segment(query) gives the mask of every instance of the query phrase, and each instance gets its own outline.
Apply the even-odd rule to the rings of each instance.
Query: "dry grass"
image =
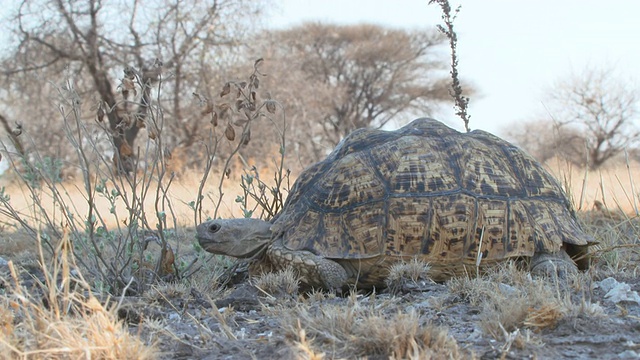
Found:
[[[202,173],[194,170],[190,176],[184,176],[177,180],[169,190],[168,195],[173,201],[178,224],[184,226],[193,226],[193,211],[189,203],[194,200],[194,189],[198,188]],[[11,204],[18,210],[25,214],[25,218],[36,217],[31,212],[33,208],[33,202],[28,191],[22,183],[12,181],[11,177],[1,177],[0,186],[5,186],[5,192],[11,196]],[[60,184],[69,202],[75,204],[71,210],[78,217],[86,216],[88,209],[81,180],[68,180]],[[129,212],[121,197],[115,200],[114,216],[105,217],[105,224],[111,228],[123,225],[118,223],[118,219],[126,219]],[[233,201],[229,200],[221,204],[220,215],[226,217],[242,217],[242,212]],[[239,179],[231,179],[224,183],[223,193],[230,194],[227,199],[233,199],[242,193]],[[43,207],[52,216],[60,213],[48,189],[43,189]],[[108,199],[102,196],[97,196],[93,201],[98,212],[106,214],[110,212],[112,206]],[[155,199],[151,197],[145,199],[144,208],[147,213],[151,214],[155,212]],[[203,196],[207,199],[217,197],[217,189],[207,188]],[[0,214],[0,224],[5,224],[5,229],[8,224],[15,224],[14,220],[9,218],[4,214]],[[213,203],[206,203],[205,212],[210,215],[214,207]],[[158,189],[151,186],[150,191],[154,192]],[[112,184],[107,183],[108,188],[113,188]]]
[[[575,208],[579,211],[586,211],[593,210],[596,201],[600,201],[609,211],[620,212],[626,214],[630,217],[634,217],[638,209],[639,202],[637,191],[640,190],[635,182],[640,176],[640,163],[636,161],[619,161],[608,164],[596,171],[592,171],[574,166],[559,158],[554,158],[545,164],[547,169],[564,185],[573,201]]]
[[[34,289],[27,289],[21,282],[19,272],[10,261],[9,268],[11,273],[10,288],[8,292],[0,296],[0,322],[2,329],[0,336],[0,357],[4,359],[23,358],[45,358],[58,359],[81,358],[116,359],[155,359],[159,354],[154,344],[147,345],[135,334],[131,334],[125,325],[118,319],[116,303],[109,302],[105,305],[92,295],[89,285],[84,280],[74,264],[73,256],[66,236],[51,266],[42,266],[45,281],[41,283]]]
[[[411,260],[397,263],[391,266],[388,276],[385,280],[385,284],[391,293],[398,293],[405,285],[408,282],[415,284],[426,281],[430,281],[429,272],[431,268],[429,264],[414,258]]]
[[[446,330],[433,325],[423,319],[414,311],[400,312],[394,306],[394,301],[378,302],[371,298],[361,298],[353,292],[347,301],[336,305],[323,305],[301,302],[294,308],[280,308],[275,311],[301,357],[313,358],[306,354],[312,354],[318,358],[325,356],[333,358],[368,356],[383,356],[393,359],[423,359],[427,358],[442,359],[453,359],[462,358],[462,354],[456,341]]]
[[[274,272],[266,272],[261,274],[253,279],[253,285],[269,297],[278,298],[293,298],[298,292],[300,282],[300,278],[294,269],[290,267]]]
[[[507,343],[522,348],[528,343],[537,341],[530,331],[535,333],[555,326],[564,319],[585,315],[591,317],[601,315],[603,310],[596,304],[591,304],[584,295],[577,304],[571,299],[571,294],[577,292],[587,293],[591,291],[589,274],[575,274],[564,281],[556,282],[541,278],[532,278],[529,273],[510,263],[489,271],[485,276],[474,278],[461,277],[453,279],[446,284],[452,295],[480,308],[479,323],[481,329],[496,339]]]

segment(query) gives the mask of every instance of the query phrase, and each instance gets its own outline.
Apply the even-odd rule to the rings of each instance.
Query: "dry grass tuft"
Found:
[[[294,350],[297,356],[296,358],[302,360],[321,360],[325,359],[325,353],[317,353],[313,348],[313,339],[308,339],[306,335],[306,331],[301,327],[298,321],[298,334],[297,332],[298,340],[294,341],[295,348]]]
[[[300,278],[296,272],[290,267],[274,272],[265,272],[253,279],[253,285],[266,294],[273,297],[278,298],[286,297],[291,298],[295,296],[298,292],[300,282]]]
[[[145,345],[138,336],[130,334],[124,324],[118,320],[117,307],[104,305],[92,294],[89,286],[76,269],[68,238],[66,235],[58,248],[51,267],[42,265],[45,280],[37,285],[35,289],[28,289],[21,282],[18,271],[10,261],[9,266],[12,280],[7,292],[0,296],[0,324],[2,328],[0,335],[0,358],[6,359],[19,358],[83,358],[116,359],[134,358],[141,359],[153,359],[159,356],[154,344]]]
[[[534,279],[525,271],[519,269],[513,264],[506,265],[489,272],[485,276],[476,278],[459,278],[453,279],[447,284],[452,294],[468,301],[471,305],[480,307],[480,326],[482,330],[497,339],[523,345],[523,341],[514,341],[510,338],[512,334],[529,335],[520,331],[520,329],[539,331],[543,329],[553,327],[561,320],[570,316],[576,316],[587,312],[588,306],[574,305],[567,290],[572,287],[581,287],[582,276],[569,277],[567,286],[544,279]]]
[[[385,280],[385,284],[391,293],[396,293],[402,289],[407,282],[411,282],[415,284],[424,281],[431,281],[429,277],[429,272],[432,268],[429,264],[418,259],[415,258],[410,261],[397,263],[391,266],[389,274]]]
[[[560,308],[559,304],[544,304],[537,308],[529,308],[526,316],[523,322],[524,326],[540,331],[542,329],[552,327],[556,325],[558,320],[564,316]]]
[[[445,330],[428,323],[414,311],[406,313],[398,312],[396,307],[391,306],[396,301],[372,301],[370,306],[365,304],[368,298],[358,300],[353,293],[347,304],[320,306],[316,304],[301,303],[293,309],[289,308],[277,310],[284,328],[288,331],[288,337],[292,339],[297,349],[302,342],[301,331],[305,339],[311,335],[314,344],[322,344],[323,348],[332,350],[330,358],[373,356],[384,356],[393,359],[462,358],[461,352],[455,339]],[[313,346],[306,342],[305,349],[311,349]],[[383,311],[386,306],[390,309],[389,314]],[[315,354],[314,350],[308,350]]]

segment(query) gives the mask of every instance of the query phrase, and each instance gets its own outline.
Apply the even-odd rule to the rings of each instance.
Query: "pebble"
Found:
[[[619,354],[618,353],[618,358],[621,359],[640,359],[640,354],[632,350],[627,350],[623,352]]]
[[[636,291],[632,291],[630,285],[626,283],[618,281],[610,277],[601,281],[597,284],[602,290],[606,292],[605,297],[604,295],[605,300],[615,303],[625,302],[630,303],[634,303],[640,306],[640,296]]]

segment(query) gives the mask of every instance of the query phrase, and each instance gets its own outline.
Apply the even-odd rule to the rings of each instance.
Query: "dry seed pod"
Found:
[[[132,91],[134,97],[137,96],[137,90],[135,89],[135,85],[132,79],[127,78],[123,78],[122,81],[122,94],[124,98],[128,98],[129,92],[130,91]]]
[[[219,113],[219,118],[222,119],[226,118],[228,114],[229,111],[228,108],[223,108],[225,109],[221,109]]]
[[[126,141],[122,143],[120,147],[120,154],[122,157],[126,157],[134,155],[133,154],[133,149]]]
[[[228,180],[230,178],[231,170],[230,168],[227,168],[226,172],[225,170],[225,175]]]
[[[242,100],[237,100],[235,104],[237,112],[238,111],[242,109],[244,105],[244,101]]]
[[[228,124],[225,130],[225,136],[229,141],[233,141],[235,138],[235,131],[231,124]]]
[[[20,123],[16,122],[16,127],[12,130],[12,134],[17,137],[21,135],[23,131],[22,125]]]
[[[218,116],[216,112],[214,112],[213,111],[212,116],[211,122],[214,127],[216,127],[218,124]]]
[[[105,114],[104,110],[101,105],[100,105],[97,110],[97,121],[99,122],[103,122]]]
[[[223,87],[223,89],[221,93],[220,92],[220,97],[224,97],[226,95],[230,93],[231,89],[231,85],[228,81]]]
[[[243,127],[248,121],[247,119],[239,118],[237,118],[233,123],[234,126]]]
[[[276,102],[272,100],[268,100],[266,101],[265,102],[265,106],[268,112],[272,114],[275,114],[276,110]]]
[[[205,106],[203,110],[201,111],[201,115],[205,116],[203,115],[209,114],[213,112],[213,105],[211,102],[207,101]]]
[[[175,256],[173,251],[169,244],[167,244],[164,258],[162,259],[161,268],[161,275],[166,275],[171,274],[175,271],[174,270],[173,266],[175,261]]]

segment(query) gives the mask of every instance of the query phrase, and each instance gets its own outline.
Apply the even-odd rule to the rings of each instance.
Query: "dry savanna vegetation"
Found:
[[[640,352],[639,244],[637,130],[633,125],[638,103],[632,88],[606,71],[594,70],[559,83],[552,99],[558,106],[547,123],[536,118],[508,136],[540,159],[563,184],[586,231],[600,242],[591,248],[592,268],[560,282],[534,277],[509,261],[481,276],[472,274],[436,284],[428,278],[429,265],[415,260],[393,266],[384,290],[341,293],[303,290],[293,268],[248,278],[244,262],[205,253],[194,238],[194,227],[210,217],[253,217],[268,220],[280,212],[291,187],[302,169],[325,156],[346,135],[357,128],[395,126],[449,104],[469,127],[468,101],[475,91],[458,72],[454,23],[458,11],[444,0],[432,1],[443,14],[443,25],[412,31],[369,25],[302,24],[289,29],[268,30],[260,26],[272,4],[266,1],[161,1],[151,5],[133,1],[78,1],[40,0],[15,2],[6,23],[13,38],[0,57],[0,121],[2,125],[0,193],[0,359],[244,359],[289,358],[296,359],[381,358],[402,359],[637,357]],[[551,136],[532,139],[522,135],[544,126],[555,129]],[[450,47],[451,58],[442,57],[441,47]]]

